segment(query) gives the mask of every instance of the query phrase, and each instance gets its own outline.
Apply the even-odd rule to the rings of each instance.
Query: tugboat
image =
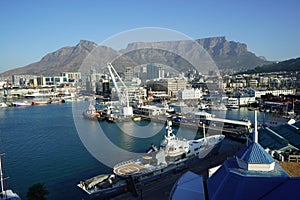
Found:
[[[98,113],[98,112],[92,104],[90,104],[88,109],[82,113],[82,114],[85,119],[94,120],[99,120],[101,117],[100,113]]]
[[[136,185],[141,183],[145,184],[150,181],[156,180],[160,178],[162,174],[186,168],[189,159],[196,157],[203,158],[212,151],[213,148],[223,141],[225,135],[215,135],[206,137],[204,132],[204,138],[196,140],[192,140],[180,139],[173,134],[172,125],[172,121],[167,119],[166,131],[166,135],[159,148],[151,148],[148,153],[138,159],[122,162],[114,166],[113,170],[113,174],[100,175],[84,181],[80,181],[78,185],[85,193],[92,196],[105,198],[109,198],[111,194],[116,193],[124,192],[128,186],[133,184]]]

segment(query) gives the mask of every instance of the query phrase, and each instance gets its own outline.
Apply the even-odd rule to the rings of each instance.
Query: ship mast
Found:
[[[257,143],[258,143],[258,129],[257,125],[258,127],[257,118],[257,112],[255,109],[254,115],[255,113],[254,117],[255,119],[253,120],[255,120],[254,124],[255,128],[254,133],[254,142]]]
[[[205,123],[203,123],[203,133],[204,137],[203,135],[204,139],[206,139],[205,127]]]
[[[4,191],[5,193],[4,186],[4,179],[2,165],[2,155],[0,152],[0,173],[1,185],[1,189],[0,193],[1,195]]]

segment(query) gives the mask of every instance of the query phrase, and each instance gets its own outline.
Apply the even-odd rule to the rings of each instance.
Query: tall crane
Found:
[[[128,91],[126,86],[117,72],[111,63],[108,63],[107,66],[108,70],[112,80],[118,96],[120,102],[123,107],[123,115],[126,116],[132,116],[133,114],[133,110],[131,106],[129,106],[129,104]],[[123,87],[123,90],[121,91],[116,82],[115,76],[115,74],[121,83]]]

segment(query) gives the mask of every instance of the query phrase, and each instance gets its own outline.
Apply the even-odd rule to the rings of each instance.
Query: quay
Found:
[[[176,127],[180,127],[189,129],[198,131],[197,130],[201,131],[203,128],[203,123],[207,124],[206,129],[210,133],[219,134],[221,133],[227,137],[244,142],[247,140],[246,134],[250,132],[252,132],[252,125],[250,121],[248,120],[241,121],[239,120],[234,120],[212,117],[210,113],[202,112],[198,112],[196,113],[195,114],[196,118],[192,119],[182,119],[179,121],[174,121],[173,119],[173,125]],[[159,123],[165,123],[167,116],[159,115],[155,116],[139,115],[137,116],[140,116],[142,120],[148,120],[152,122]],[[203,117],[205,113],[206,117]],[[200,124],[199,122],[200,119]]]

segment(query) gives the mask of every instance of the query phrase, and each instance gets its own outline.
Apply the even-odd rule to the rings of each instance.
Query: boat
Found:
[[[1,187],[0,196],[0,200],[21,200],[21,198],[17,195],[19,194],[14,193],[12,190],[8,189],[5,188],[4,185],[5,187],[4,181],[5,179],[3,175],[4,173],[3,174],[2,163],[2,155],[0,152],[0,173]]]
[[[55,97],[58,95],[53,92],[49,93],[48,93],[32,92],[34,93],[27,94],[23,97],[28,98],[42,98]]]
[[[228,110],[226,106],[223,104],[215,104],[211,106],[210,109],[210,110],[219,111],[227,111]]]
[[[86,119],[93,120],[97,120],[101,119],[101,116],[99,112],[97,112],[99,111],[95,109],[95,106],[91,105],[93,104],[90,104],[88,109],[82,113],[83,117]]]
[[[9,106],[5,103],[1,102],[0,102],[0,108],[4,108]]]
[[[150,181],[158,180],[162,175],[184,169],[188,167],[188,162],[193,160],[191,158],[197,157],[201,159],[208,155],[215,147],[222,142],[225,136],[223,135],[219,135],[205,136],[205,130],[204,133],[204,138],[193,140],[180,139],[173,134],[172,124],[172,120],[167,120],[166,130],[166,134],[159,148],[152,146],[148,149],[148,152],[139,158],[126,161],[116,164],[113,169],[113,173],[108,175],[100,175],[80,182],[77,186],[81,188],[86,194],[104,198],[110,198],[109,194],[116,193],[122,193],[129,187],[133,185],[146,184]]]
[[[24,106],[30,106],[33,104],[26,101],[22,101],[24,102],[12,102],[11,105],[15,107]]]
[[[48,103],[53,104],[58,104],[65,103],[65,100],[61,99],[54,99],[56,100],[52,100]]]
[[[239,106],[237,105],[228,105],[228,108],[231,109],[239,109]]]
[[[43,101],[34,101],[33,100],[32,105],[43,105],[48,104],[51,102],[49,101],[45,101],[47,100]]]
[[[139,116],[133,116],[132,119],[134,121],[141,121],[141,117]]]
[[[204,103],[201,103],[197,106],[199,110],[204,110],[209,109],[209,105]]]

